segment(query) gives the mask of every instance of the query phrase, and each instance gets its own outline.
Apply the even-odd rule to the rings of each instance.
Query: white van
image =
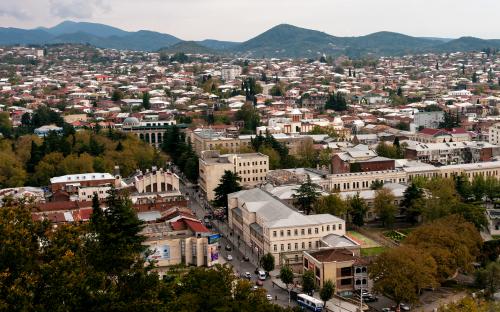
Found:
[[[258,279],[263,281],[266,280],[266,273],[264,271],[260,270],[258,272]]]

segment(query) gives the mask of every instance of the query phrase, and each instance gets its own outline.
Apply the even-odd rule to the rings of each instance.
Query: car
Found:
[[[267,300],[272,301],[273,299],[273,297],[269,294],[266,295]]]
[[[250,280],[251,278],[251,273],[249,272],[245,272],[244,275],[244,277]]]
[[[399,305],[400,311],[410,311],[411,309],[409,305],[408,304],[400,303]],[[392,310],[397,311],[396,306],[392,306]]]
[[[258,274],[258,279],[263,281],[266,280],[266,273],[264,271],[260,270],[259,269],[257,276]]]
[[[244,261],[248,262],[249,261],[249,257],[248,256],[244,256],[243,258],[243,262]]]
[[[384,308],[383,307],[382,312],[392,312],[394,311],[390,308]]]
[[[232,261],[233,259],[232,255],[228,254],[230,255],[227,255],[226,259],[228,260],[226,261]]]
[[[373,295],[368,295],[370,296],[363,296],[363,301],[368,302],[374,302],[378,301],[378,297],[377,297]]]
[[[232,249],[233,248],[229,245],[226,245],[225,248],[227,251],[231,251]]]
[[[259,286],[263,286],[263,281],[261,280],[256,280],[256,285]]]

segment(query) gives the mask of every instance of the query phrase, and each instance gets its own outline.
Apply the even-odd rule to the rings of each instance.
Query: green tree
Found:
[[[389,189],[383,188],[377,191],[374,200],[374,210],[378,216],[381,220],[384,227],[391,227],[394,223],[395,219],[395,215],[397,212],[397,208],[395,204],[395,197]]]
[[[408,187],[404,192],[404,197],[401,205],[405,212],[407,219],[413,224],[417,223],[418,219],[422,212],[424,203],[424,194],[423,190],[414,183],[411,183]]]
[[[312,182],[310,177],[311,176],[307,175],[306,181],[301,184],[299,188],[295,190],[295,194],[292,195],[297,205],[304,213],[308,214],[312,211],[313,207],[321,193],[317,190],[321,188],[316,184]]]
[[[500,262],[490,262],[485,268],[481,269],[476,272],[476,285],[480,288],[485,289],[487,296],[491,296],[495,293],[500,289]]]
[[[112,94],[111,99],[111,100],[115,102],[120,101],[123,99],[123,95],[124,96],[122,91],[118,89],[115,89]]]
[[[326,304],[328,300],[329,300],[333,297],[335,290],[335,284],[330,280],[326,280],[323,285],[323,286],[320,291],[320,299],[324,302],[324,306],[326,309]]]
[[[343,218],[347,215],[349,206],[344,200],[342,200],[338,194],[329,194],[329,195],[321,197],[316,200],[316,204],[314,205],[314,209],[316,213],[326,213],[334,215]]]
[[[148,92],[144,92],[142,96],[142,105],[144,109],[149,110],[151,107],[150,100],[150,96]]]
[[[358,192],[351,198],[350,198],[348,202],[349,206],[349,210],[351,218],[353,224],[357,226],[363,226],[364,224],[364,218],[368,210],[368,208],[365,201],[359,196],[359,192]]]
[[[384,182],[384,181],[376,179],[376,180],[371,183],[370,188],[370,189],[374,190],[378,190],[382,188],[383,188]]]
[[[219,207],[224,207],[227,211],[228,205],[227,195],[236,192],[240,191],[242,189],[239,183],[241,179],[238,174],[228,170],[226,170],[221,178],[218,186],[214,190],[215,193],[214,206]]]
[[[293,283],[294,277],[292,269],[288,266],[287,265],[283,265],[280,270],[280,279],[286,286],[287,290],[289,294],[289,302],[290,300],[290,292],[289,285]]]
[[[244,129],[249,133],[255,133],[256,127],[260,126],[260,116],[258,110],[255,108],[250,104],[245,104],[240,110],[236,112],[235,117],[236,120],[243,121],[244,123]]]
[[[315,288],[315,276],[313,271],[311,270],[305,270],[302,276],[302,282],[303,292],[310,295]]]
[[[274,270],[275,266],[275,260],[274,256],[270,253],[267,253],[263,255],[260,260],[260,264],[262,267],[266,272],[270,272]]]

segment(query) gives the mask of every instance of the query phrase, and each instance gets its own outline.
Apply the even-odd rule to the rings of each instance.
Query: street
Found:
[[[254,271],[258,266],[259,259],[252,249],[242,242],[238,242],[236,238],[230,232],[227,224],[223,221],[212,219],[213,231],[223,235],[219,243],[221,247],[220,252],[221,258],[220,260],[221,264],[228,263],[232,266],[235,273],[239,276],[248,271],[252,276],[250,280],[253,285],[257,282],[257,277]],[[195,213],[198,218],[202,219],[209,211],[204,209],[201,200],[192,186],[187,186],[182,179],[180,185],[182,194],[189,194],[188,207]],[[263,283],[263,287],[273,298],[273,302],[282,306],[288,306],[292,307],[298,305],[293,301],[289,302],[287,291],[273,284],[271,278],[267,278]],[[227,261],[228,254],[232,256],[234,260]],[[227,245],[231,246],[231,251],[225,250]],[[249,259],[249,261],[243,261],[245,254]]]

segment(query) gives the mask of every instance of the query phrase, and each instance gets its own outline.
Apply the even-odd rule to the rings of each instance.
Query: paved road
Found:
[[[217,231],[223,235],[222,239],[220,241],[222,258],[220,263],[230,263],[233,267],[234,272],[239,275],[249,271],[252,274],[251,281],[254,286],[258,278],[254,272],[257,267],[258,260],[257,256],[252,249],[242,242],[238,243],[237,238],[231,235],[227,223],[217,220],[213,220],[214,231]],[[187,186],[181,181],[181,192],[184,194],[188,194],[189,199],[188,203],[188,207],[195,213],[198,218],[202,219],[209,211],[205,210],[199,202],[203,202],[203,207],[205,204],[203,199],[199,198],[191,186]],[[274,285],[269,277],[263,284],[262,288],[276,300],[272,301],[282,306],[296,306],[295,302],[288,303],[288,293],[284,290]],[[233,257],[233,261],[226,261],[227,257],[229,254]],[[229,244],[231,247],[231,251],[228,251],[224,248]],[[244,261],[243,259],[244,255],[248,256],[250,261]]]

